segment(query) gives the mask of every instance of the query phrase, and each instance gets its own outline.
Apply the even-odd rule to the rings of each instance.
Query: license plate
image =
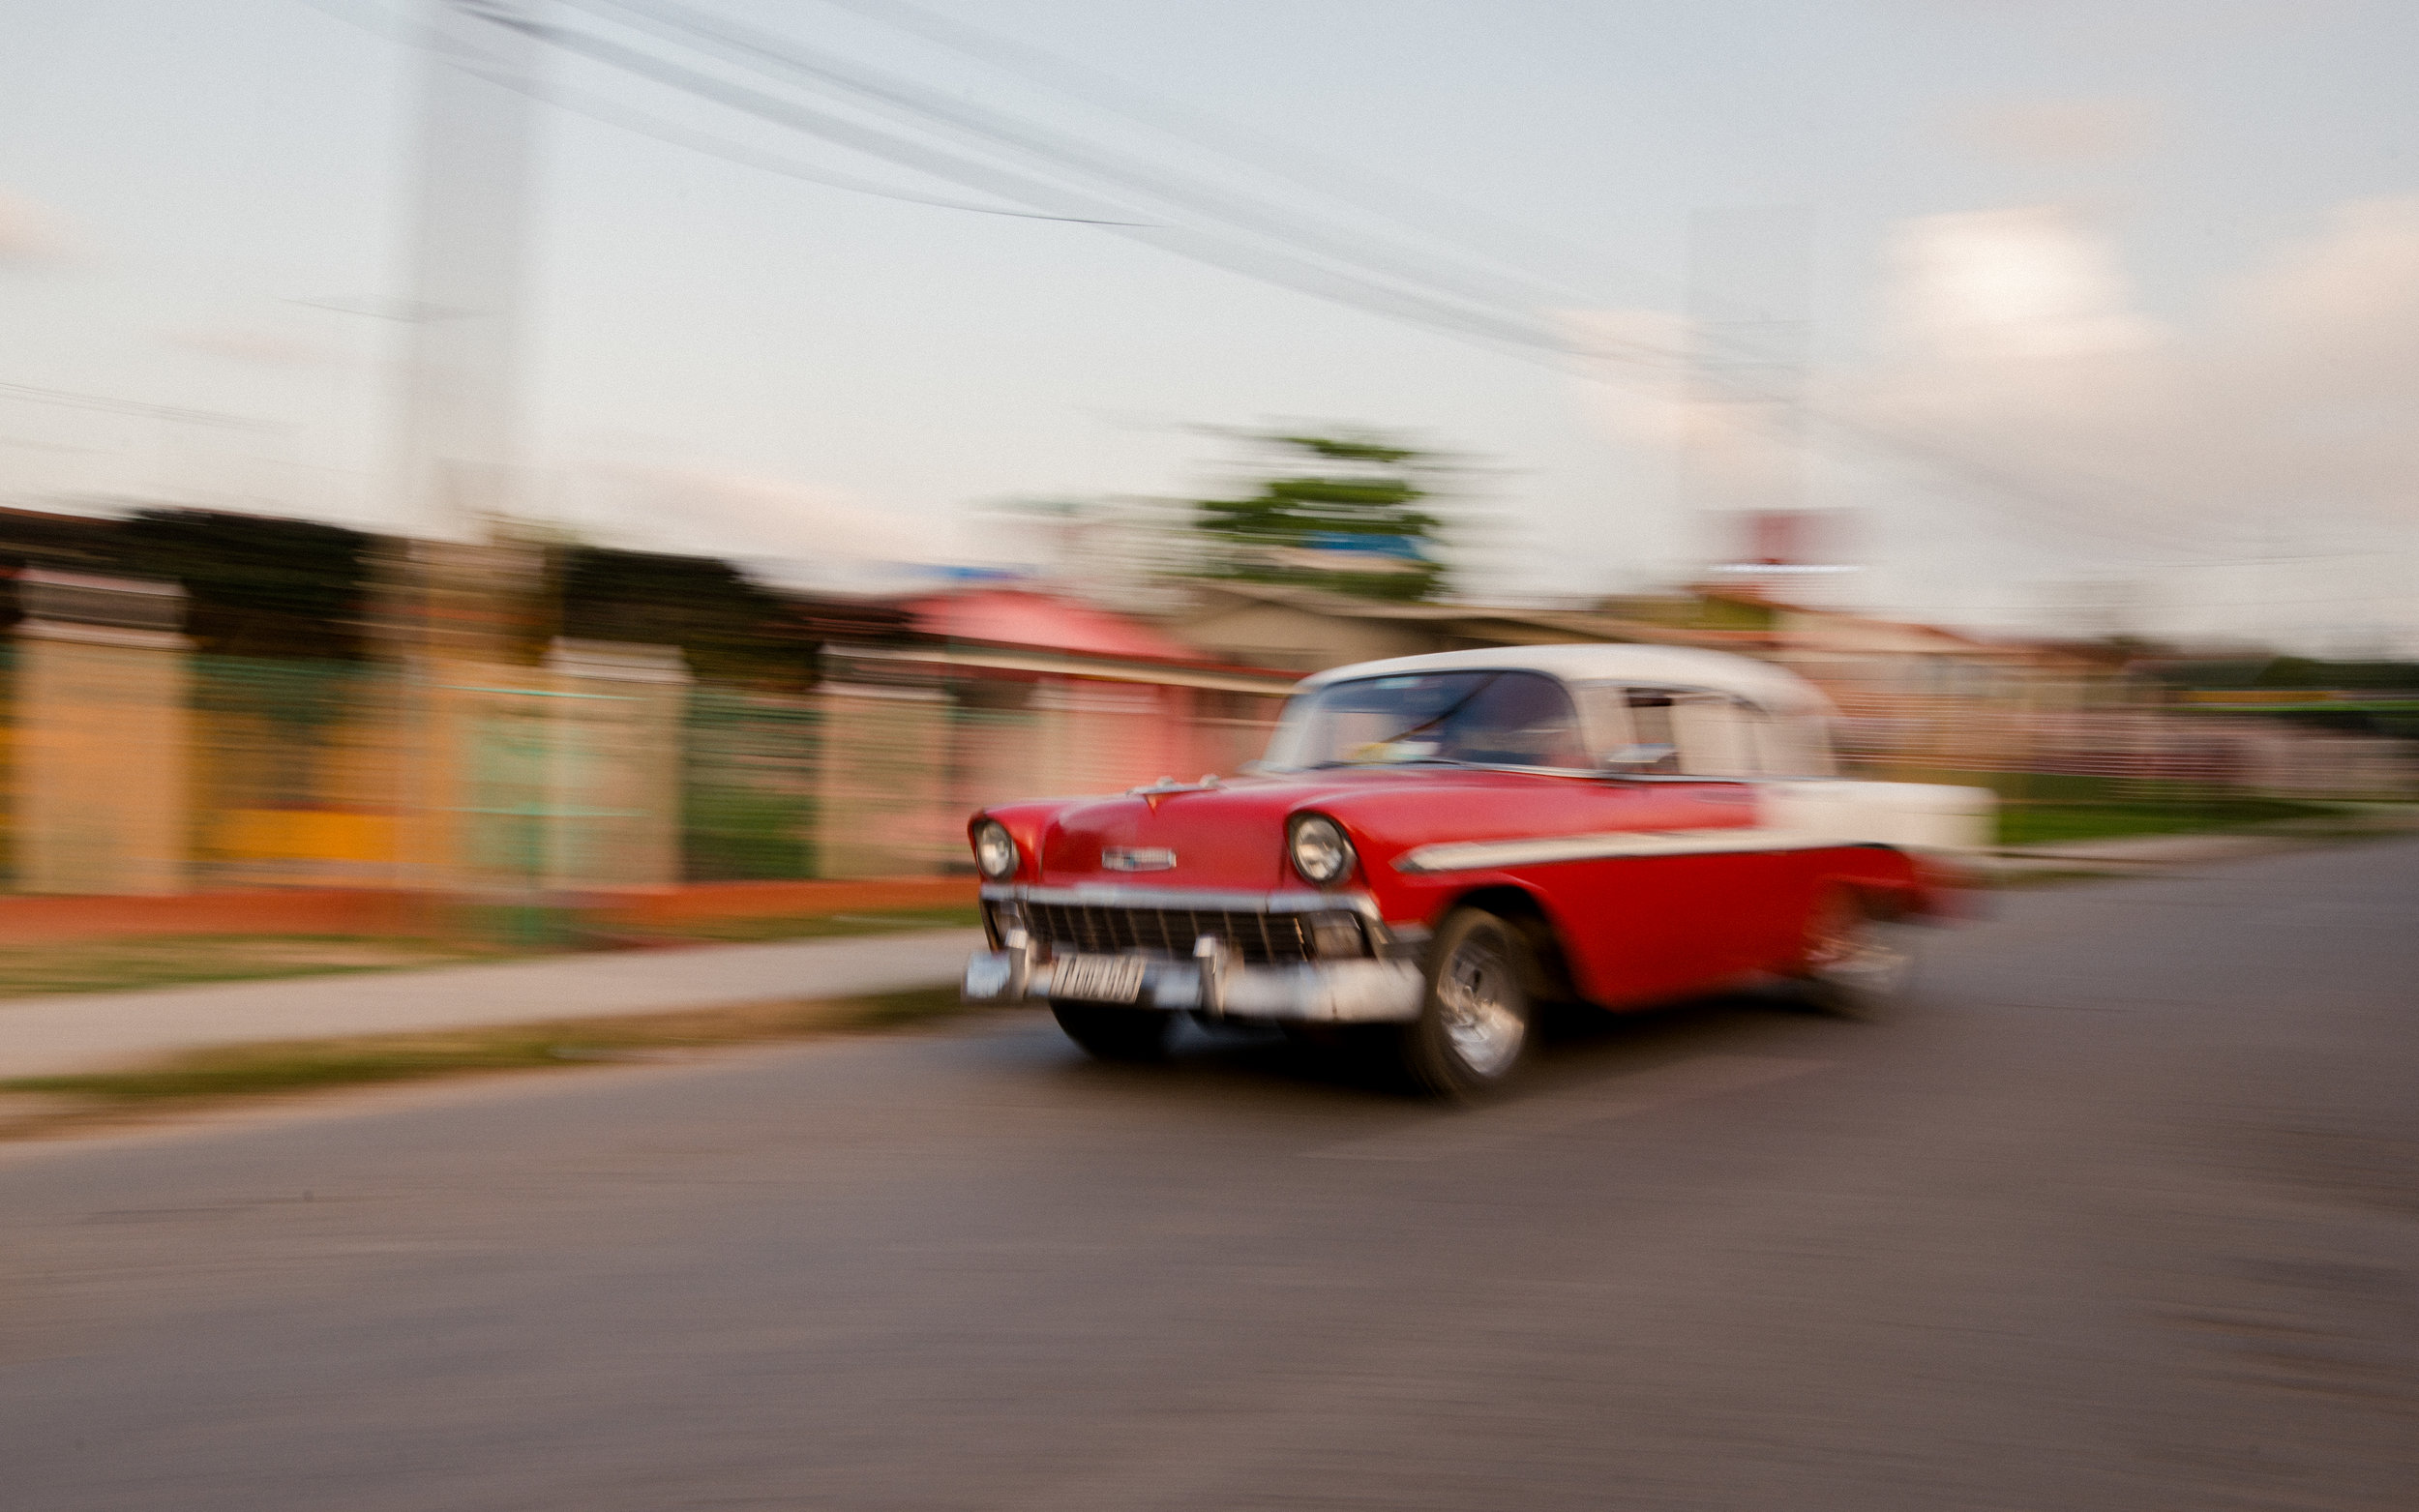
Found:
[[[1139,956],[1111,956],[1074,955],[1059,960],[1050,991],[1051,997],[1104,1002],[1134,1002],[1138,997],[1144,981],[1145,960]]]

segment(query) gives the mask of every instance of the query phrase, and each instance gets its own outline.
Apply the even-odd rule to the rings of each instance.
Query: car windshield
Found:
[[[1537,672],[1471,670],[1384,676],[1332,683],[1290,701],[1271,742],[1265,765],[1279,769],[1437,762],[1563,768],[1585,767],[1584,749],[1570,698],[1556,680]]]

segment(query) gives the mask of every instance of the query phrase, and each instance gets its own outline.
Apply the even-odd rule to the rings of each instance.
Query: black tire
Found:
[[[1537,978],[1529,945],[1519,930],[1499,916],[1466,908],[1448,917],[1430,943],[1425,970],[1426,986],[1419,1019],[1396,1030],[1392,1045],[1403,1071],[1417,1088],[1432,1094],[1465,1099],[1484,1095],[1508,1083],[1524,1059],[1535,1037],[1536,1009],[1527,985]]]
[[[1821,902],[1809,922],[1805,964],[1792,981],[1797,1000],[1809,1010],[1835,1017],[1869,1021],[1885,1017],[1906,1000],[1915,966],[1909,926],[1894,922],[1852,894],[1839,894]]]
[[[1146,1062],[1164,1057],[1174,1016],[1166,1011],[1054,1001],[1051,1005],[1052,1014],[1068,1037],[1094,1058],[1118,1062]]]

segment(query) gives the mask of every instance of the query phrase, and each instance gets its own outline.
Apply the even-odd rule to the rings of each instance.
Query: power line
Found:
[[[452,62],[491,83],[606,124],[742,165],[851,193],[960,212],[1015,219],[1098,224],[1102,222],[1031,210],[977,204],[893,188],[761,150],[628,107],[604,96],[552,85],[536,89],[484,49],[454,34],[438,35]],[[321,0],[300,0],[314,10],[405,45],[427,48],[436,45],[430,35],[407,36],[385,15],[375,22],[327,7]]]
[[[919,119],[936,120],[977,137],[1216,219],[1254,235],[1294,246],[1358,268],[1343,301],[1372,312],[1410,316],[1435,329],[1552,356],[1558,369],[1570,357],[1614,362],[1637,369],[1677,367],[1678,355],[1636,343],[1581,343],[1534,322],[1525,310],[1506,310],[1496,292],[1474,288],[1454,273],[1443,281],[1388,251],[1356,244],[1353,237],[1148,165],[1137,165],[1096,146],[845,63],[829,54],[757,28],[715,19],[676,0],[567,0],[582,10],[624,14],[662,38],[706,48],[746,68],[776,70]],[[1807,405],[1805,416],[1866,447],[1892,453],[2000,494],[2049,508],[2066,527],[2160,549],[2183,544],[2170,533],[2110,512],[2105,500],[2067,498],[1993,461],[1962,454],[1951,445],[1896,428]],[[1224,247],[1212,254],[1174,244],[1181,228],[1145,227],[1139,239],[1207,261],[1334,300],[1338,289],[1304,285],[1302,274],[1337,276],[1290,256],[1255,271],[1250,251]],[[1408,289],[1378,282],[1377,278],[1414,286]]]
[[[1547,240],[1533,228],[1502,221],[1420,188],[1321,154],[1297,142],[1278,142],[1206,112],[1155,98],[1112,75],[1025,43],[901,0],[824,0],[828,5],[911,34],[996,69],[1319,194],[1335,197],[1406,229],[1452,246],[1456,253],[1485,262],[1490,270],[1531,293],[1559,303],[1584,305],[1592,299],[1441,230],[1432,219],[1447,220],[1465,232],[1474,221],[1491,221],[1496,231],[1534,243]],[[1618,271],[1677,290],[1670,277],[1624,267]],[[1387,205],[1386,200],[1413,200],[1431,220],[1422,220]],[[1575,249],[1559,247],[1556,255],[1579,256]]]
[[[584,31],[542,23],[470,0],[454,0],[463,14],[538,38],[551,45],[858,151],[1051,211],[1048,219],[1087,222],[1223,270],[1484,345],[1503,355],[1544,362],[1562,371],[1573,358],[1614,363],[1628,369],[1675,369],[1680,355],[1635,342],[1593,343],[1571,340],[1452,275],[1443,284],[1389,249],[1357,245],[1352,234],[1300,221],[1220,189],[1191,184],[1083,142],[864,71],[768,32],[716,21],[684,5],[637,5],[628,0],[569,0],[583,9],[626,14],[641,28],[760,73],[776,72],[927,123],[937,120],[962,134],[1205,215],[1278,247],[1238,245],[1204,232],[1118,219],[1122,212],[1073,189],[1043,182],[699,72]],[[2063,528],[2162,548],[2176,544],[2167,534],[2111,512],[2107,501],[2076,496],[1930,437],[1809,405],[1806,417],[1860,446],[1914,461],[2014,501],[2049,509]],[[1069,195],[1090,201],[1090,215],[1065,215]],[[1600,370],[1581,376],[1610,381]]]
[[[1573,344],[1535,320],[1526,307],[1505,303],[1501,290],[1474,286],[1464,272],[1419,267],[1397,248],[1384,247],[1151,163],[1136,163],[1089,141],[1012,118],[895,77],[881,75],[762,29],[715,19],[678,3],[637,4],[629,0],[567,0],[582,10],[626,14],[645,30],[760,72],[773,71],[926,123],[938,122],[961,134],[1193,213],[1287,249],[1276,255],[1299,263],[1303,252],[1342,267],[1320,270],[1448,325],[1493,340],[1567,356]],[[1180,244],[1182,228],[1156,228],[1159,244],[1192,256]]]
[[[1044,183],[1013,170],[985,164],[742,85],[732,83],[581,30],[530,21],[465,1],[463,12],[570,51],[847,146],[1030,204],[1063,206],[1081,192]],[[1572,356],[1569,346],[1528,319],[1456,304],[1422,291],[1384,283],[1356,271],[1327,267],[1279,250],[1233,246],[1196,232],[1119,219],[1119,210],[1091,199],[1093,222],[1100,228],[1258,280],[1497,345]]]
[[[881,74],[787,36],[708,15],[678,0],[566,0],[590,14],[619,14],[643,29],[760,71],[769,67],[812,86],[837,90],[857,100],[999,146],[1257,235],[1285,242],[1381,276],[1426,286],[1429,292],[1493,308],[1507,303],[1504,280],[1489,280],[1467,268],[1445,266],[1401,247],[1385,246],[1155,163],[1140,162],[1083,137],[1013,117],[897,76]]]
[[[457,5],[467,15],[537,37],[541,41],[696,96],[916,169],[1041,205],[1063,199],[1068,192],[868,129],[861,125],[718,79],[586,34],[548,26],[472,4]],[[1298,260],[1245,249],[1184,245],[1188,232],[1120,218],[1112,209],[1089,217],[1050,211],[1027,214],[921,197],[865,186],[841,184],[889,197],[984,213],[1093,225],[1115,230],[1159,233],[1146,239],[1152,245],[1242,276],[1493,345],[1538,346],[1538,331],[1477,328],[1464,312],[1442,311],[1404,293]],[[714,138],[680,142],[770,171],[794,171],[817,182],[834,182],[834,176],[793,165]],[[456,63],[493,77],[479,67],[484,55],[450,37],[444,39],[469,57],[457,56]],[[316,0],[304,0],[325,14],[358,25],[359,18],[325,10]],[[523,87],[508,79],[493,79],[510,87]]]
[[[974,184],[1027,203],[1062,202],[1073,192],[993,167],[798,103],[736,84],[589,33],[530,20],[467,0],[459,0],[459,10],[485,22],[524,34],[552,46],[860,152],[938,176]],[[1091,216],[1055,215],[1051,218],[1082,222],[1110,228],[1133,226],[1107,206],[1096,201]]]
[[[285,424],[217,412],[73,392],[19,383],[0,382],[0,398],[138,416],[224,429],[268,431],[289,430],[294,428]]]
[[[977,204],[893,189],[765,152],[629,108],[603,96],[552,86],[538,91],[499,70],[471,69],[490,81],[611,125],[747,166],[828,188],[900,202],[988,216],[1096,226],[1136,223]]]

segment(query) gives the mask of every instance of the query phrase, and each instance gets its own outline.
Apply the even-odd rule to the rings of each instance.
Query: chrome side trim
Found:
[[[1756,826],[1685,831],[1635,832],[1432,845],[1408,852],[1393,863],[1396,871],[1418,875],[1600,859],[1837,848],[1871,843],[1812,833]]]
[[[1374,920],[1379,917],[1376,901],[1364,892],[1311,893],[1164,888],[1113,884],[1079,884],[1068,886],[983,883],[978,894],[985,901],[1212,911],[1289,913],[1350,909]]]
[[[1612,775],[1598,767],[1566,768],[1439,758],[1421,758],[1399,761],[1324,762],[1302,767],[1277,767],[1258,762],[1258,775],[1291,776],[1343,767],[1359,772],[1385,771],[1425,774],[1443,770],[1453,770],[1594,780]],[[1689,781],[1710,780],[1693,778]]]

